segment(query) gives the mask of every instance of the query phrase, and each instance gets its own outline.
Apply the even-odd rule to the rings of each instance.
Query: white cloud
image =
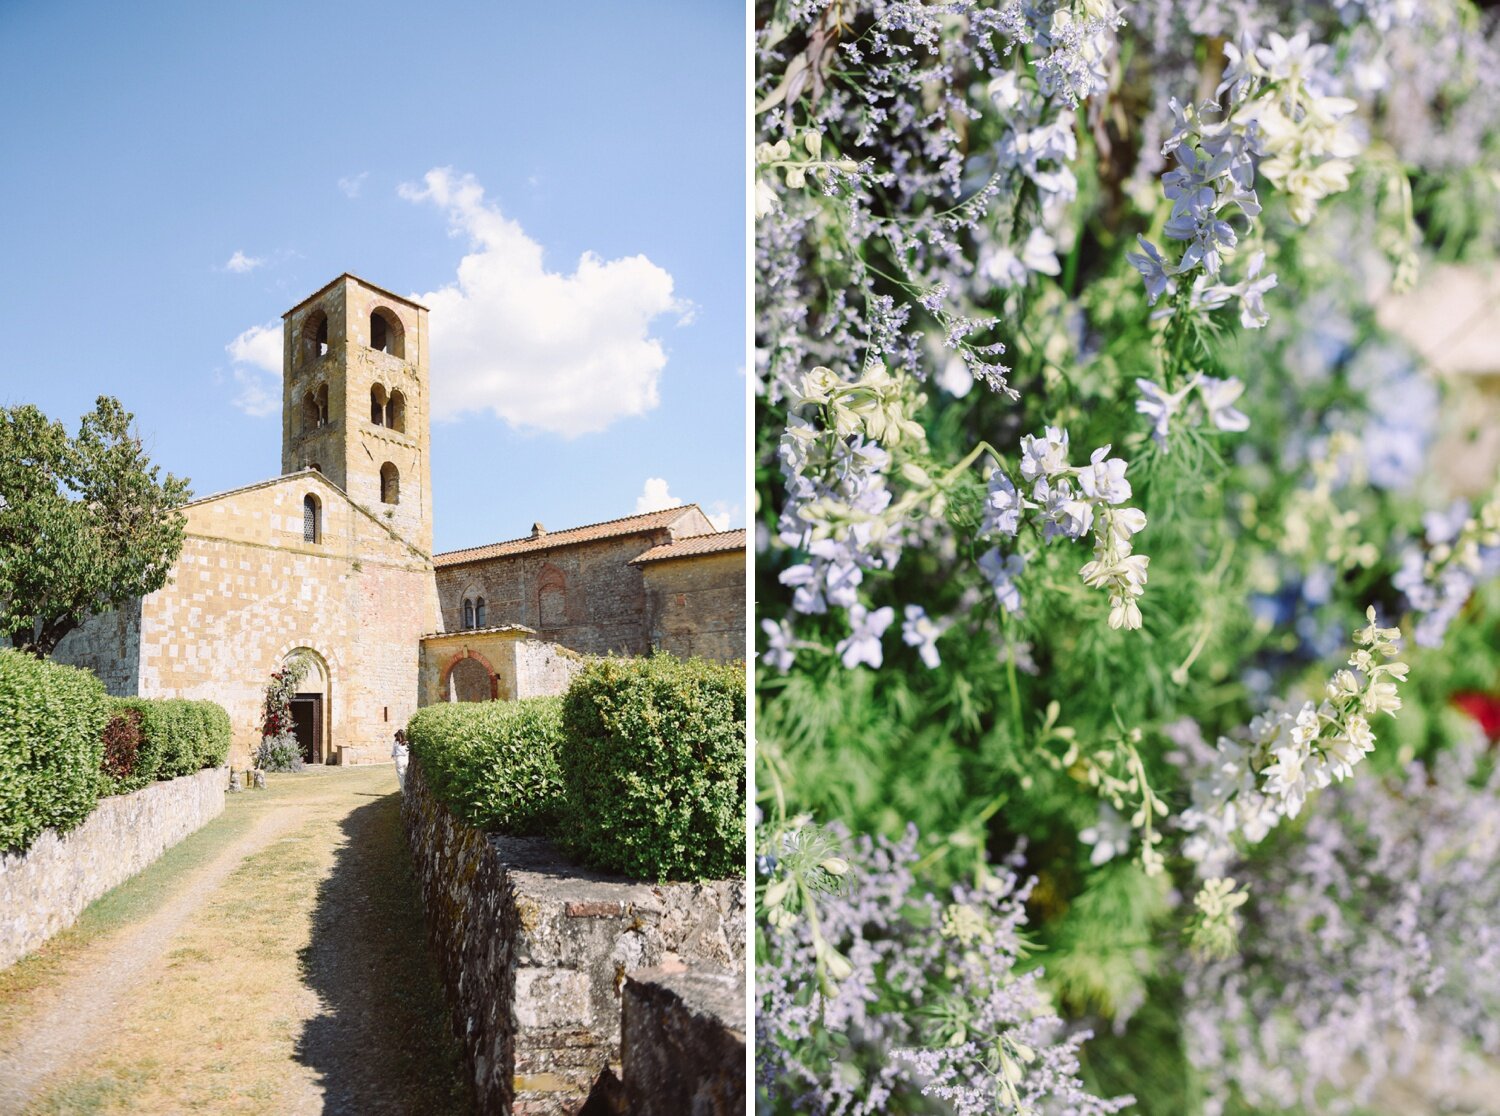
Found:
[[[242,250],[236,250],[224,266],[224,270],[238,274],[247,273],[261,266],[266,262],[264,258],[246,256]]]
[[[739,504],[731,505],[724,501],[715,501],[705,512],[706,516],[714,526],[716,531],[727,531],[741,516],[741,508]]]
[[[602,430],[621,418],[645,413],[659,405],[658,382],[668,356],[650,328],[660,315],[685,313],[690,305],[673,297],[673,276],[641,254],[607,261],[585,251],[571,274],[547,269],[540,245],[484,198],[482,186],[472,175],[457,176],[449,167],[429,170],[421,185],[401,185],[400,196],[415,203],[431,203],[446,212],[452,233],[466,237],[471,251],[460,262],[454,284],[415,297],[430,308],[433,412],[439,419],[487,409],[515,427],[539,429],[569,437]]]
[[[664,478],[652,477],[645,481],[641,495],[637,497],[635,513],[639,514],[683,506],[684,501],[670,494],[668,483]]]
[[[341,177],[338,181],[338,187],[349,199],[360,197],[362,187],[370,172],[366,171],[357,175]]]
[[[225,348],[234,364],[232,371],[233,377],[240,390],[232,401],[239,410],[253,417],[263,417],[278,412],[281,406],[280,382],[282,371],[282,329],[278,322],[250,327],[238,335]]]
[[[283,349],[283,332],[281,323],[273,322],[251,327],[238,335],[225,347],[235,364],[251,364],[279,378],[282,371]]]
[[[251,417],[264,417],[279,411],[281,406],[280,392],[275,390],[276,385],[255,369],[234,368],[233,375],[235,382],[241,389],[232,401],[235,407]]]

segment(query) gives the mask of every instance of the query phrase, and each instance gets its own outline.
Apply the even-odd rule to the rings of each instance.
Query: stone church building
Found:
[[[560,692],[586,655],[647,653],[655,648],[727,661],[743,657],[745,641],[745,531],[718,531],[694,504],[552,532],[538,523],[521,539],[432,555],[427,309],[346,272],[284,314],[282,476],[189,503],[185,545],[167,586],[114,612],[94,617],[59,644],[55,658],[95,670],[112,694],[216,700],[228,709],[235,729],[234,760],[243,764],[258,743],[263,696],[271,674],[297,653],[313,665],[294,703],[304,755],[312,762],[355,763],[388,760],[392,735],[420,705],[446,700],[506,699]]]

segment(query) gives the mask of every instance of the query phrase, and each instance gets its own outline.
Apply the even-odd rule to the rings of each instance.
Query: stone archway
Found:
[[[487,659],[477,651],[466,649],[455,654],[445,665],[440,678],[440,690],[443,700],[448,702],[496,700],[499,696],[499,679],[497,673]]]

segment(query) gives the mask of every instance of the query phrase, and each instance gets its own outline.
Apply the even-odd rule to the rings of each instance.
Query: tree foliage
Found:
[[[140,438],[131,431],[132,416],[116,399],[101,395],[73,438],[32,404],[0,409],[0,630],[19,649],[44,657],[90,614],[106,611],[164,586],[182,547],[186,520],[180,510],[190,497],[187,481],[169,473],[163,478],[150,462]]]

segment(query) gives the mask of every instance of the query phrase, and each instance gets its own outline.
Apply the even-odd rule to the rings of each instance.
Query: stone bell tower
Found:
[[[345,272],[284,314],[283,474],[315,467],[353,499],[426,554],[431,554],[431,488],[428,468],[429,450],[428,310],[419,304]]]

